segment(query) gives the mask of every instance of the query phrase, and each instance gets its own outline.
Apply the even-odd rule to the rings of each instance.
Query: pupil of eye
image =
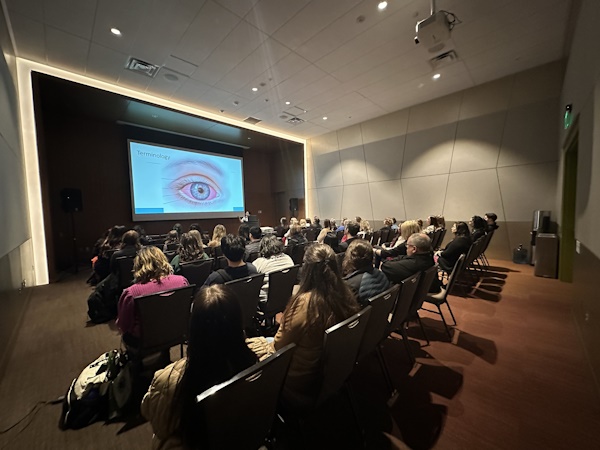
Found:
[[[210,186],[205,183],[196,182],[191,184],[190,188],[190,192],[193,197],[198,200],[206,200],[210,195]]]

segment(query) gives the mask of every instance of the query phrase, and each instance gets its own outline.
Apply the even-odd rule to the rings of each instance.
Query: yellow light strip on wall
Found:
[[[21,58],[16,58],[17,63],[19,98],[21,116],[22,136],[25,158],[27,184],[32,240],[35,277],[35,286],[49,283],[46,246],[42,208],[41,185],[39,174],[39,166],[31,81],[31,72],[35,71],[96,88],[198,116],[229,124],[237,127],[255,131],[303,144],[304,150],[305,172],[305,202],[307,202],[306,167],[306,140],[295,136],[221,116],[164,99],[87,77]]]

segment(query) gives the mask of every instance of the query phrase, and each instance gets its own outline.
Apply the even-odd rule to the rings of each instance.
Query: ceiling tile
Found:
[[[16,13],[11,13],[11,23],[13,30],[16,43],[16,47],[15,51],[17,56],[39,62],[46,63],[45,40],[45,33],[43,24],[27,17]]]
[[[308,4],[310,0],[296,0],[292,2],[283,2],[279,0],[262,0],[256,4],[252,10],[247,13],[244,19],[265,33],[271,35],[299,11]]]
[[[63,68],[70,71],[81,74],[85,73],[87,58],[89,47],[89,41],[76,36],[48,26],[45,27],[46,42],[46,50],[48,63],[53,66]]]
[[[130,54],[133,44],[138,33],[143,16],[140,12],[147,3],[145,0],[129,0],[126,2],[119,0],[103,0],[98,3],[93,30],[93,41],[98,44],[126,54]],[[121,36],[116,36],[110,32],[111,28],[116,28],[120,30],[122,34]]]
[[[126,54],[120,53],[112,49],[101,46],[91,42],[86,67],[86,74],[89,76],[116,84],[119,78],[121,72],[125,66],[128,60],[128,56]]]
[[[43,9],[43,0],[5,0],[6,6],[8,10],[10,16],[12,19],[13,13],[18,13],[28,18],[42,22],[44,18]]]
[[[43,8],[45,23],[53,27],[88,40],[91,39],[97,0],[79,0],[75,2],[68,0],[45,0]]]
[[[235,0],[216,0],[216,2],[241,18],[245,16],[253,7],[256,4],[261,0],[247,0],[243,1]]]

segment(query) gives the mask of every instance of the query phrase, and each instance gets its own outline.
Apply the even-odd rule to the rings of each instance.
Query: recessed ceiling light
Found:
[[[381,11],[386,9],[388,5],[387,1],[381,1],[378,5],[378,9],[381,10]]]
[[[252,90],[253,92],[257,92],[258,90],[258,88],[257,87],[253,87]]]
[[[435,74],[434,74],[432,78],[435,80],[439,79],[441,76],[441,74],[437,73]]]
[[[117,36],[121,36],[122,34],[120,30],[116,28],[111,28],[111,30],[110,30],[112,34]]]
[[[326,116],[325,116],[321,119],[326,120],[329,118]]]
[[[290,101],[286,101],[285,103],[286,105],[290,105],[292,103]]]

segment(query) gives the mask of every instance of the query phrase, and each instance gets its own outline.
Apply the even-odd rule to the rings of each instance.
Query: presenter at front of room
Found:
[[[201,158],[189,158],[175,160],[163,168],[163,197],[165,213],[176,212],[233,211],[230,196],[230,184],[232,180],[227,179],[231,172],[227,170],[217,161],[208,161]]]

